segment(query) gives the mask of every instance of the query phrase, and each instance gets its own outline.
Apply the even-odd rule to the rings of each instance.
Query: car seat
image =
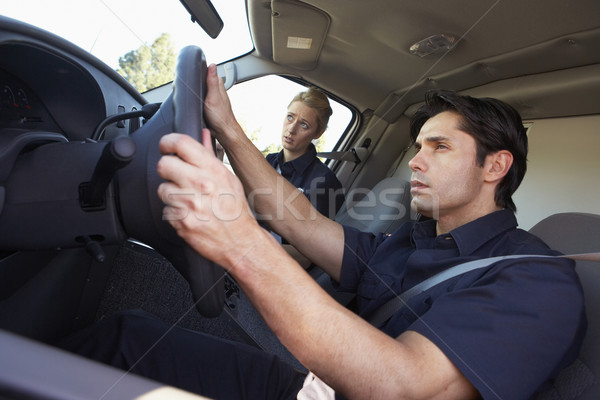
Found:
[[[401,225],[414,217],[410,207],[411,198],[410,193],[410,182],[395,176],[390,176],[377,183],[371,190],[364,192],[364,197],[353,203],[349,203],[353,196],[347,194],[346,201],[334,219],[342,225],[350,226],[366,232],[391,234]],[[354,298],[354,294],[336,291],[333,287],[330,277],[318,267],[314,266],[310,273],[319,285],[336,300],[344,306],[348,306]]]
[[[410,183],[403,179],[395,177],[387,177],[377,184],[370,190],[361,191],[364,197],[349,205],[348,200],[350,196],[346,196],[347,201],[336,216],[336,221],[365,231],[391,233],[403,223],[411,219],[410,206]],[[283,346],[258,313],[243,291],[239,289],[236,293],[235,310],[228,310],[233,314],[236,321],[256,342],[258,347],[264,350],[277,355],[283,360],[300,370],[305,369],[287,349]],[[329,276],[321,269],[313,264],[308,270],[310,274],[323,289],[344,306],[348,306],[355,296],[348,293],[338,292],[334,289]]]
[[[358,201],[348,205],[351,193],[347,195],[347,200],[336,216],[335,220],[344,225],[352,226],[360,230],[375,233],[381,232],[386,233],[391,233],[411,217],[410,204],[411,199],[410,192],[410,182],[400,178],[392,176],[384,179],[379,182]]]
[[[600,266],[597,262],[577,260],[576,265],[576,270],[580,278],[584,291],[588,328],[578,359],[570,366],[561,372],[555,380],[552,388],[538,396],[538,400],[570,399],[587,400],[595,400],[600,399],[600,343],[598,339],[600,335]],[[531,228],[530,232],[544,240],[550,247],[566,254],[572,254],[596,252],[600,252],[600,215],[581,213],[559,213],[548,217]]]

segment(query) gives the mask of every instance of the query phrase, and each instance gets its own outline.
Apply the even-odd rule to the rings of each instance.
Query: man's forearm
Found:
[[[271,167],[260,152],[247,137],[233,114],[228,96],[222,81],[216,73],[216,66],[212,65],[208,68],[207,81],[208,92],[205,101],[205,116],[213,134],[226,151],[231,165],[242,183],[246,195],[258,219],[267,224],[270,228],[284,237],[302,253],[310,255],[321,264],[328,267],[328,273],[337,279],[339,275],[343,253],[343,232],[341,226],[318,213],[304,195]]]
[[[437,348],[426,339],[415,333],[409,333],[396,340],[384,334],[353,313],[343,307],[323,291],[307,273],[285,254],[268,233],[263,232],[267,239],[257,237],[257,242],[242,260],[238,259],[231,272],[275,334],[300,362],[340,393],[349,398],[438,398],[460,398],[465,399],[474,397],[469,385]],[[433,367],[442,364],[447,369],[442,374],[429,373]]]
[[[293,234],[297,222],[316,220],[318,213],[303,194],[279,174],[275,170],[265,159],[263,155],[247,137],[240,126],[236,123],[236,126],[227,127],[228,132],[221,132],[218,137],[226,152],[230,163],[236,174],[243,184],[249,203],[256,213],[258,220],[267,224],[270,228],[289,240]]]

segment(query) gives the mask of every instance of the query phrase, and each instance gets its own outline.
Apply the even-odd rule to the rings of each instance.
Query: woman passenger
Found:
[[[320,138],[325,131],[332,112],[328,99],[324,93],[314,87],[299,93],[293,98],[288,106],[282,129],[282,150],[278,153],[271,153],[266,156],[266,160],[284,177],[308,197],[311,202],[320,213],[333,219],[344,201],[342,185],[335,175],[317,156],[317,152],[313,142]]]

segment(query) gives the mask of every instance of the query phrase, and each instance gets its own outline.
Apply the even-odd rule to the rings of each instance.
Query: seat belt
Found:
[[[360,163],[366,160],[368,156],[368,148],[363,146],[353,148],[347,151],[343,151],[321,152],[317,153],[318,157],[341,161],[343,163],[341,167],[336,170],[336,174],[338,179],[345,188],[350,183],[351,177],[356,170]]]
[[[545,255],[509,255],[485,258],[459,264],[441,272],[431,277],[412,287],[401,294],[393,298],[379,308],[368,320],[373,326],[378,327],[385,322],[406,305],[409,299],[449,279],[474,270],[484,268],[502,260],[520,258],[568,258],[573,260],[590,261],[600,262],[600,253],[584,253],[576,254],[555,256]]]
[[[318,157],[336,160],[353,162],[357,164],[365,160],[368,153],[367,147],[356,147],[346,151],[321,152],[317,153]]]

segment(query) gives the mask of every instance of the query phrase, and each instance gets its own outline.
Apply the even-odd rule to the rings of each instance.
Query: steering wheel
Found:
[[[137,151],[135,159],[126,167],[118,173],[118,188],[122,221],[126,232],[132,237],[150,245],[170,261],[173,265],[189,283],[198,311],[205,317],[215,317],[221,313],[224,302],[224,271],[218,266],[195,252],[182,239],[177,236],[174,230],[162,217],[163,202],[158,198],[157,189],[162,181],[155,168],[160,157],[158,142],[163,135],[172,132],[184,133],[199,141],[203,140],[201,133],[204,127],[203,108],[207,68],[204,54],[199,47],[189,46],[180,51],[176,71],[176,75],[173,85],[173,92],[161,106],[159,110],[146,124],[131,135],[136,145]]]
[[[198,311],[206,317],[215,317],[221,313],[224,302],[224,270],[194,252],[162,217],[163,202],[158,198],[157,189],[162,181],[157,172],[157,163],[160,157],[158,142],[163,135],[173,132],[185,133],[200,141],[203,126],[203,102],[205,91],[206,65],[204,54],[200,48],[191,46],[183,49],[179,55],[173,92],[150,120],[130,136],[120,136],[110,141],[88,141],[69,142],[66,137],[54,132],[24,132],[20,130],[6,130],[0,143],[0,251],[86,247],[120,243],[131,237],[151,246],[171,262],[189,283]],[[94,255],[101,261],[101,250]]]

